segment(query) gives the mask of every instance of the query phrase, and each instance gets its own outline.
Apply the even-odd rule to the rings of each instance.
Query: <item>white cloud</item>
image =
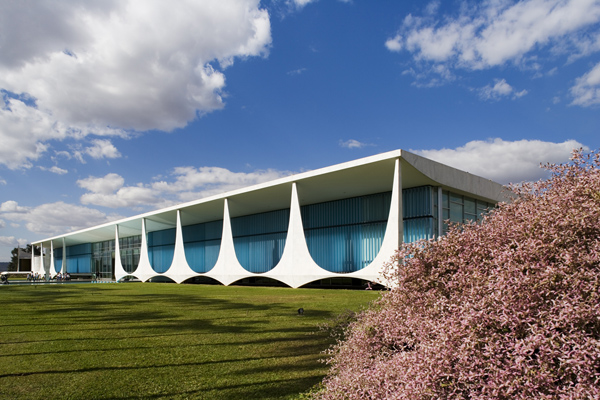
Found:
[[[114,173],[110,173],[103,177],[98,178],[96,177],[90,177],[83,179],[77,181],[77,185],[91,192],[105,195],[110,194],[118,190],[123,187],[124,183],[124,178],[119,175]]]
[[[287,3],[294,6],[298,8],[301,8],[305,6],[310,3],[316,2],[318,0],[288,0],[288,2]]]
[[[572,104],[586,107],[600,104],[600,62],[595,67],[584,75],[578,78],[577,79],[574,86],[569,90],[574,99]]]
[[[271,169],[254,171],[249,173],[239,172],[234,172],[224,168],[214,167],[179,167],[174,169],[172,176],[176,179],[172,182],[158,181],[153,183],[152,188],[166,194],[176,194],[179,201],[189,201],[222,193],[240,188],[274,180],[292,174],[287,171],[279,171]]]
[[[480,97],[484,100],[499,100],[503,98],[511,96],[514,99],[522,97],[528,93],[526,89],[518,92],[514,90],[512,86],[507,83],[505,79],[500,80],[496,79],[494,85],[488,85],[478,90]]]
[[[0,212],[3,213],[25,213],[29,210],[27,208],[19,206],[17,202],[15,201],[10,200],[0,204]]]
[[[0,220],[0,228],[2,228],[6,227],[6,222],[4,220]]]
[[[450,166],[502,183],[516,183],[524,181],[532,181],[540,179],[546,176],[546,172],[540,168],[540,164],[551,163],[563,163],[568,162],[573,149],[583,147],[585,151],[589,149],[573,139],[560,143],[556,143],[534,140],[505,141],[497,138],[489,141],[472,141],[455,149],[423,150],[411,150],[412,152]]]
[[[0,142],[9,144],[0,149],[0,162],[11,168],[27,168],[47,150],[49,141],[73,137],[80,139],[87,135],[124,135],[127,130],[143,131],[153,129],[169,131],[182,127],[200,115],[223,107],[222,92],[225,86],[224,69],[237,58],[267,55],[271,39],[268,11],[260,8],[259,0],[229,0],[179,1],[177,7],[160,0],[124,0],[116,1],[60,0],[53,2],[1,2],[0,10],[0,89],[21,97],[7,99],[0,104]],[[32,99],[27,103],[21,98]],[[220,65],[219,71],[213,63]]]
[[[18,239],[13,236],[0,236],[0,245],[8,246],[13,247],[21,246],[21,247],[25,246],[30,242],[25,239],[20,238]]]
[[[345,141],[341,140],[339,141],[339,145],[344,148],[352,149],[357,148],[362,148],[366,146],[369,146],[369,144],[363,143],[358,141],[354,139],[350,139]]]
[[[63,175],[68,173],[68,171],[57,166],[54,166],[50,168],[42,167],[44,166],[40,166],[38,167],[42,170],[51,172],[59,175]]]
[[[234,172],[218,167],[178,167],[172,171],[170,180],[164,179],[146,184],[141,183],[126,187],[124,178],[117,174],[112,173],[102,177],[90,177],[77,181],[78,185],[89,191],[81,196],[81,203],[114,208],[126,207],[140,210],[149,206],[156,208],[169,206],[182,201],[190,201],[209,196],[277,179],[290,174],[289,172],[272,170],[258,170],[250,173]]]
[[[39,235],[55,235],[61,233],[78,230],[116,220],[124,217],[115,214],[111,215],[107,215],[98,210],[77,205],[60,202],[50,203],[31,208],[19,206],[16,201],[7,201],[0,206],[0,211],[2,218],[18,223],[24,223],[27,229],[32,232]],[[10,207],[4,206],[8,203]]]
[[[0,184],[2,185],[6,185],[7,183],[7,181],[5,179],[1,178],[0,179]]]
[[[401,51],[403,47],[402,36],[398,35],[397,34],[394,38],[390,38],[385,42],[385,46],[391,51],[397,52]]]
[[[117,158],[122,157],[120,153],[112,143],[108,140],[93,140],[93,146],[87,148],[85,151],[88,155],[95,159],[110,158]]]
[[[299,69],[288,71],[287,74],[292,76],[297,75],[299,75],[305,72],[306,72],[307,68],[299,68]]]
[[[448,64],[453,67],[474,70],[499,66],[509,62],[519,64],[525,61],[527,54],[542,47],[557,48],[566,51],[565,47],[582,55],[588,55],[593,51],[597,51],[600,45],[600,37],[593,26],[600,21],[600,3],[596,0],[525,0],[516,2],[511,0],[487,0],[471,7],[462,7],[459,15],[436,18],[437,7],[428,7],[423,17],[408,15],[396,35],[385,42],[387,48],[391,51],[400,51],[404,49],[412,53],[416,61]],[[579,45],[583,40],[587,41],[585,46]],[[593,38],[594,43],[587,43]],[[592,27],[592,33],[587,30]]]

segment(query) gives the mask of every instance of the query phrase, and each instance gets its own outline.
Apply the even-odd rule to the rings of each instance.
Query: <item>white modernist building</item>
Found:
[[[382,268],[401,243],[438,237],[447,230],[447,221],[460,222],[478,219],[506,195],[500,184],[444,165],[402,150],[397,150],[272,181],[35,242],[34,246],[43,247],[42,255],[33,257],[32,270],[47,276],[68,272],[72,275],[95,275],[100,279],[119,281],[125,279],[187,281],[210,278],[226,285],[238,282],[252,283],[267,279],[278,281],[293,288],[337,278],[379,282]]]

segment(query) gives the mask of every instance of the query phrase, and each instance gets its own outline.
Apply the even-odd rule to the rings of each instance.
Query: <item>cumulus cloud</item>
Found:
[[[149,206],[156,208],[169,206],[182,201],[190,201],[257,184],[287,176],[290,172],[271,170],[260,170],[248,173],[230,171],[224,168],[214,167],[178,167],[173,170],[168,179],[156,180],[150,183],[139,183],[135,185],[125,185],[125,179],[117,174],[112,173],[102,177],[90,177],[78,181],[77,185],[89,191],[81,196],[81,203],[114,208],[126,207],[140,210]]]
[[[176,7],[159,0],[124,0],[116,1],[60,0],[53,2],[1,2],[0,10],[0,85],[4,99],[0,105],[0,142],[9,144],[0,149],[0,162],[11,168],[27,168],[47,150],[49,141],[84,137],[88,135],[126,135],[126,131],[143,131],[154,129],[169,131],[182,127],[198,116],[223,107],[224,71],[237,58],[267,55],[271,39],[269,14],[260,7],[259,0],[230,0],[180,1]],[[89,155],[107,157],[118,152],[95,153]]]
[[[497,138],[489,141],[472,141],[456,149],[416,150],[411,151],[422,156],[459,169],[502,183],[516,183],[524,181],[535,181],[546,176],[545,170],[540,168],[540,164],[551,163],[563,163],[568,162],[573,149],[579,148],[590,149],[575,140],[568,140],[561,143],[557,143],[534,140],[507,141]]]
[[[123,217],[116,214],[106,215],[101,211],[77,205],[61,202],[49,203],[34,207],[24,207],[19,205],[14,201],[6,201],[0,207],[0,216],[4,219],[18,223],[24,223],[26,228],[35,234],[48,236],[71,231],[74,231],[109,222]]]
[[[9,247],[26,246],[29,242],[25,239],[21,238],[17,239],[16,237],[12,236],[0,236],[0,245],[9,246]]]
[[[423,16],[407,15],[397,34],[387,40],[385,44],[390,51],[399,52],[404,50],[412,53],[415,61],[429,63],[444,63],[456,68],[472,70],[484,69],[503,65],[509,62],[519,65],[525,62],[529,53],[542,47],[549,48],[557,53],[569,51],[585,56],[600,48],[600,37],[597,33],[597,25],[600,20],[600,2],[593,0],[525,0],[521,1],[503,0],[488,0],[469,7],[462,7],[458,15],[437,17],[438,6],[427,7]]]
[[[216,167],[178,167],[173,170],[172,176],[174,180],[170,182],[164,180],[153,182],[152,188],[166,194],[176,194],[179,200],[184,201],[189,201],[222,193],[240,188],[274,180],[292,174],[288,171],[280,171],[271,169],[263,170],[259,170],[247,173],[243,172],[234,172],[224,168]]]
[[[340,147],[351,149],[360,148],[362,148],[370,145],[366,143],[363,143],[354,139],[350,139],[345,141],[341,140],[339,142]]]
[[[29,210],[27,208],[19,206],[17,202],[15,201],[10,200],[0,204],[0,213],[9,213],[13,214],[18,213],[25,213]]]
[[[80,143],[71,146],[72,154],[67,152],[61,152],[60,155],[64,155],[67,159],[73,157],[82,163],[86,163],[85,155],[97,160],[105,158],[111,159],[116,158],[120,158],[122,155],[109,139],[96,139],[91,141],[92,145],[84,148]]]
[[[83,179],[77,181],[78,186],[86,189],[91,192],[101,194],[110,194],[116,191],[121,188],[124,184],[124,179],[119,175],[115,173],[110,173],[103,177],[90,177]]]
[[[307,71],[307,68],[301,68],[293,70],[287,72],[287,74],[291,76],[300,75]]]
[[[68,171],[57,166],[53,166],[49,168],[47,168],[42,166],[38,167],[42,170],[47,171],[54,173],[58,175],[63,175],[68,173]]]
[[[582,77],[577,78],[574,86],[570,90],[573,100],[572,104],[586,107],[600,104],[600,63],[599,63]]]
[[[503,98],[511,97],[513,99],[519,98],[524,96],[528,93],[527,90],[517,91],[510,85],[506,81],[505,79],[500,80],[496,79],[494,85],[488,85],[478,90],[480,98],[484,100],[499,100]]]
[[[316,2],[318,0],[288,0],[287,4],[292,5],[298,8],[301,8],[305,6],[310,3]]]
[[[110,158],[117,158],[122,157],[120,153],[112,143],[108,140],[98,140],[93,140],[93,145],[85,150],[88,155],[95,159]]]

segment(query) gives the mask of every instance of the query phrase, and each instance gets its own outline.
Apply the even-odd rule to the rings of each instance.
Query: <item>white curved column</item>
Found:
[[[145,218],[142,218],[141,248],[140,249],[140,258],[137,269],[131,274],[139,279],[144,282],[155,276],[161,275],[153,270],[150,263],[148,253],[147,237],[146,228]]]
[[[296,288],[313,281],[338,275],[319,267],[310,254],[304,232],[296,183],[294,182],[292,186],[290,210],[290,217],[285,247],[281,258],[278,264],[270,271],[261,275],[278,280],[294,288]]]
[[[50,242],[50,255],[46,254],[45,256],[42,256],[42,269],[39,273],[44,275],[44,277],[50,275],[52,264],[52,242]],[[47,266],[46,264],[46,259],[49,257],[50,261]],[[44,250],[43,244],[42,245],[42,254]]]
[[[181,211],[177,209],[176,236],[173,259],[169,269],[163,274],[177,283],[180,283],[191,277],[200,275],[192,270],[186,259],[183,238],[181,220]]]
[[[386,229],[380,250],[374,260],[366,267],[358,271],[343,275],[349,277],[362,279],[387,285],[382,276],[383,266],[390,261],[391,257],[403,241],[402,184],[400,159],[396,159],[390,208]]]
[[[219,254],[216,264],[211,270],[204,275],[217,280],[226,286],[241,279],[258,275],[250,272],[243,268],[236,256],[232,233],[231,222],[228,205],[228,199],[224,199],[223,229]]]
[[[39,273],[40,267],[39,260],[36,258],[35,253],[35,244],[32,244],[32,272],[35,273]]]
[[[54,263],[54,253],[53,242],[51,239],[50,244],[50,265],[48,273],[49,276],[51,277],[56,274]]]
[[[67,273],[66,272],[67,268],[66,255],[66,246],[64,236],[62,239],[62,257],[61,270],[61,274]]]
[[[129,274],[123,269],[120,253],[119,234],[119,230],[118,225],[115,225],[115,280],[118,282],[123,278]]]

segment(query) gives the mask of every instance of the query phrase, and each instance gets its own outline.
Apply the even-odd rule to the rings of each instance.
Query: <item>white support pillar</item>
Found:
[[[115,280],[118,282],[124,277],[128,275],[128,274],[124,269],[122,265],[120,253],[119,234],[119,228],[117,224],[115,224]]]
[[[394,188],[398,194],[398,205],[397,203],[398,211],[398,248],[404,243],[404,235],[403,212],[403,204],[402,181],[402,171],[401,160],[399,157],[396,161],[394,179]]]
[[[299,202],[296,183],[294,182],[292,186],[290,209],[290,215],[285,246],[282,256],[278,264],[270,271],[264,274],[266,276],[275,279],[295,288],[320,279],[331,277],[337,275],[318,266],[310,254],[306,240],[302,222],[301,209]]]
[[[440,185],[437,189],[438,203],[438,216],[437,214],[438,222],[438,238],[442,236],[443,236],[443,227],[444,223],[443,218],[443,205],[442,207],[443,199],[443,193],[442,188]]]
[[[382,274],[384,267],[390,260],[393,254],[403,242],[403,216],[402,193],[401,166],[400,159],[396,159],[392,190],[390,209],[384,237],[379,252],[373,261],[366,267],[358,271],[348,274],[341,275],[389,285],[390,283],[383,280]]]
[[[140,247],[140,258],[138,266],[134,273],[132,275],[136,276],[139,279],[144,282],[155,276],[159,276],[160,274],[153,270],[149,260],[147,240],[146,225],[146,219],[142,217],[141,249]]]
[[[227,197],[224,201],[223,224],[223,228],[220,249],[217,261],[214,267],[204,275],[217,280],[226,286],[241,279],[259,275],[250,272],[244,269],[237,258],[233,238],[228,203]]]
[[[62,255],[61,274],[67,273],[66,272],[67,267],[66,258],[66,246],[65,239],[63,236],[62,241]]]
[[[164,274],[176,282],[176,283],[180,283],[194,276],[198,276],[199,274],[193,271],[187,262],[185,252],[182,229],[181,216],[181,210],[177,209],[176,232],[173,260],[169,268]]]
[[[48,273],[50,278],[51,276],[55,274],[54,257],[54,253],[53,242],[51,239],[50,244],[50,265]]]

